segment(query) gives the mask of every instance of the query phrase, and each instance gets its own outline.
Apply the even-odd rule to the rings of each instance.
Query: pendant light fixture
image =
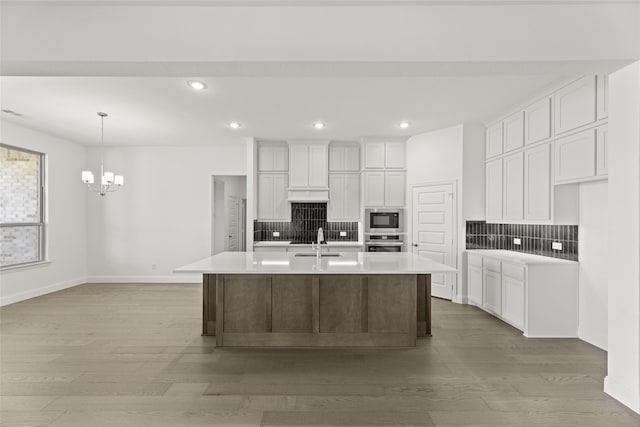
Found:
[[[100,185],[94,185],[94,174],[90,171],[82,171],[82,180],[92,191],[96,192],[102,196],[104,196],[108,193],[118,191],[125,181],[122,175],[116,175],[112,172],[105,172],[104,167],[104,118],[109,116],[108,114],[103,112],[98,112],[97,115],[101,117],[101,137],[102,151],[100,172],[101,180]]]

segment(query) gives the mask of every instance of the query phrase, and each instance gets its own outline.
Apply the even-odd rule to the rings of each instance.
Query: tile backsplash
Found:
[[[358,241],[358,222],[327,222],[327,203],[291,203],[291,222],[276,222],[254,221],[254,241],[282,241],[309,242],[317,240],[317,231],[319,227],[323,228],[325,240],[330,241]],[[273,236],[273,232],[279,232],[279,236]],[[340,232],[345,232],[346,236],[340,236]]]
[[[578,257],[578,225],[551,225],[529,224],[488,224],[484,221],[466,221],[466,249],[503,249],[577,261]],[[552,249],[552,242],[562,243],[562,251]],[[521,245],[514,244],[514,238],[521,238]]]

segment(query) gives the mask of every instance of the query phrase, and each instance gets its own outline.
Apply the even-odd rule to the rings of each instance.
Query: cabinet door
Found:
[[[328,188],[328,146],[325,144],[311,144],[309,147],[309,187]]]
[[[609,81],[609,76],[601,74],[597,76],[597,119],[600,120],[608,117],[608,103]]]
[[[492,271],[484,270],[484,302],[483,307],[494,314],[501,315],[501,274]]]
[[[327,220],[334,221],[343,220],[345,217],[345,202],[346,196],[345,191],[346,187],[345,182],[346,176],[343,174],[331,174],[329,177],[329,199],[327,209]]]
[[[367,169],[380,169],[384,168],[385,164],[385,144],[382,142],[372,142],[364,144],[364,167]]]
[[[258,174],[258,220],[270,220],[274,219],[275,215],[274,192],[274,174]]]
[[[290,144],[289,150],[290,158],[289,183],[290,187],[304,188],[309,186],[309,146],[306,144],[297,144]]]
[[[360,147],[357,145],[350,145],[345,147],[345,171],[358,172],[360,171]]]
[[[556,134],[563,133],[593,122],[596,120],[596,78],[593,76],[586,76],[566,86],[555,93],[555,128]]]
[[[524,110],[524,132],[525,130],[524,141],[525,145],[534,143],[551,137],[551,98],[547,97],[531,105]]]
[[[275,157],[274,156],[274,146],[259,145],[257,149],[258,153],[258,171],[273,171],[274,167],[275,167],[274,162]]]
[[[385,206],[392,207],[404,207],[405,203],[405,172],[385,172]]]
[[[502,121],[488,128],[486,134],[486,159],[494,157],[503,153],[503,126]]]
[[[290,212],[288,198],[288,178],[287,174],[273,174],[273,193],[274,215],[274,220],[288,220]]]
[[[555,183],[570,181],[574,181],[594,177],[596,173],[596,165],[595,161],[596,151],[596,129],[591,129],[555,141]]]
[[[502,220],[503,202],[503,188],[502,183],[503,167],[502,160],[500,159],[486,163],[486,217],[487,221],[497,221]]]
[[[344,220],[351,221],[358,221],[360,218],[360,174],[345,174],[345,189],[344,193],[345,200],[344,204],[345,208],[344,216]]]
[[[483,272],[481,267],[476,266],[472,265],[468,265],[468,272],[467,276],[468,286],[468,301],[478,306],[483,306]]]
[[[503,199],[503,220],[518,221],[524,219],[524,173],[523,152],[503,158],[503,186],[504,190]]]
[[[530,221],[542,221],[546,222],[551,220],[551,156],[550,143],[545,145],[526,150],[524,153],[524,196],[525,220]]]
[[[598,176],[604,176],[608,175],[608,126],[604,125],[596,128],[597,154],[596,155],[597,163],[597,168],[596,166]]]
[[[522,147],[524,144],[524,127],[523,112],[519,112],[504,120],[503,126],[504,138],[504,153],[512,151]]]
[[[345,171],[346,167],[345,166],[345,156],[346,146],[341,146],[329,145],[329,171],[335,171],[339,172],[341,171]]]
[[[364,205],[372,207],[380,207],[384,206],[385,186],[385,173],[381,171],[379,172],[364,172],[363,176],[364,178]]]
[[[385,167],[391,169],[401,169],[405,168],[405,144],[401,142],[394,142],[390,143],[385,143]]]
[[[502,311],[501,316],[517,328],[524,331],[525,309],[525,286],[524,282],[503,275],[502,280]]]

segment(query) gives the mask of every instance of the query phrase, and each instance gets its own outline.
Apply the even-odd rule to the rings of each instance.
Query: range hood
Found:
[[[307,188],[305,189],[291,189],[291,187],[288,191],[288,198],[287,198],[289,202],[329,202],[329,192],[328,188],[312,189]]]

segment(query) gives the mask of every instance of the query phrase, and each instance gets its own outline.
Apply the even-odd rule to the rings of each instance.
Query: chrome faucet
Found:
[[[318,230],[317,235],[317,242],[316,246],[312,241],[312,249],[316,251],[316,257],[320,259],[321,253],[321,244],[324,240],[323,230],[321,226]]]

